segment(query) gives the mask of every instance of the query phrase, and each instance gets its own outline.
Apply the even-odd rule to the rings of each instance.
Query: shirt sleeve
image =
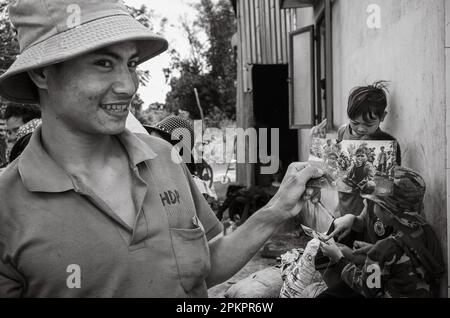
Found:
[[[6,255],[6,249],[5,244],[1,241],[2,237],[0,235],[0,298],[17,298],[21,297],[23,290],[22,278],[16,271],[13,266],[9,263],[8,258]]]
[[[197,187],[190,173],[185,164],[183,166],[184,172],[188,180],[190,188],[193,198],[195,206],[197,216],[204,228],[205,234],[208,241],[215,237],[223,231],[223,226],[222,224],[215,215],[208,203]]]

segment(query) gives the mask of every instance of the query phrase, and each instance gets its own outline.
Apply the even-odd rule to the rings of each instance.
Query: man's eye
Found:
[[[137,68],[138,64],[138,62],[136,61],[131,61],[128,63],[128,67],[131,68]]]
[[[101,67],[105,67],[109,68],[112,67],[112,62],[111,62],[107,60],[101,60],[99,61],[98,61],[94,64],[101,66]]]

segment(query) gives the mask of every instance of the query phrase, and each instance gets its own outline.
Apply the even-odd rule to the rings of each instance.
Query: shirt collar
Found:
[[[74,185],[72,179],[69,174],[50,157],[43,147],[41,137],[41,126],[33,134],[28,145],[19,158],[18,165],[19,174],[25,187],[31,192],[62,193],[74,189]],[[138,164],[156,157],[156,153],[150,148],[150,146],[134,134],[127,130],[117,137],[124,147],[133,166],[137,166]]]

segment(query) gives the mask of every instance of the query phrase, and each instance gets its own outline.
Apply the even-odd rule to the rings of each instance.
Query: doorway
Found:
[[[259,133],[259,128],[268,128],[268,140],[269,144],[267,148],[269,152],[272,148],[271,141],[270,128],[279,128],[279,147],[280,167],[276,176],[272,175],[264,175],[260,173],[261,163],[256,164],[255,171],[255,184],[261,186],[270,186],[275,178],[282,179],[289,164],[298,160],[298,131],[289,129],[289,106],[288,65],[254,65],[252,69],[253,93],[253,103],[255,126]]]

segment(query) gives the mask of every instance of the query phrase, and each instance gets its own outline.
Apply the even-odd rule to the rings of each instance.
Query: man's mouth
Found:
[[[122,104],[103,104],[102,103],[101,108],[109,112],[114,113],[120,114],[128,111],[130,103],[126,104],[120,103]]]

